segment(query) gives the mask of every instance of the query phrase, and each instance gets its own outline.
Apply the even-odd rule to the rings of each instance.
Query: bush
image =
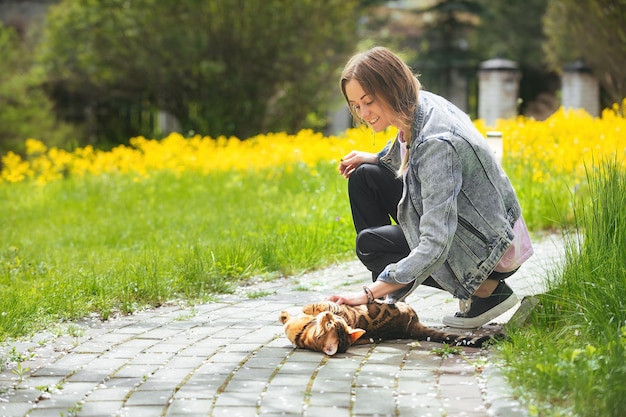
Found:
[[[25,151],[24,142],[26,138],[36,137],[51,146],[68,146],[76,139],[77,131],[68,125],[57,120],[52,103],[47,97],[41,87],[41,74],[34,70],[31,63],[25,42],[19,39],[16,33],[10,28],[3,27],[0,22],[0,89],[0,155],[10,150],[20,153]]]

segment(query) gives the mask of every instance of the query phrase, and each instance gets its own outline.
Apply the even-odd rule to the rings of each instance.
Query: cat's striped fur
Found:
[[[375,341],[393,339],[411,339],[445,343],[453,345],[480,347],[491,336],[485,336],[476,338],[446,332],[428,327],[419,322],[417,314],[411,306],[405,303],[388,304],[380,301],[376,301],[372,303],[356,306],[340,305],[333,302],[323,302],[310,304],[303,307],[303,315],[296,317],[291,317],[287,311],[281,311],[279,319],[285,326],[285,332],[289,340],[298,347],[321,352],[331,355],[344,352],[353,344],[369,343]]]

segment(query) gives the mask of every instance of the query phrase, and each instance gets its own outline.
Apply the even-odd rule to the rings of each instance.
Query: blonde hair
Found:
[[[341,76],[340,86],[341,90],[353,116],[354,120],[358,120],[362,124],[366,123],[358,115],[349,103],[345,88],[346,83],[351,80],[357,81],[363,89],[365,93],[374,99],[379,100],[383,108],[391,113],[392,119],[403,133],[407,146],[407,152],[400,168],[398,176],[404,171],[407,165],[409,149],[412,139],[412,128],[414,121],[414,116],[418,106],[418,95],[421,86],[416,76],[406,64],[395,54],[390,50],[384,47],[375,47],[367,51],[354,55],[345,66]]]

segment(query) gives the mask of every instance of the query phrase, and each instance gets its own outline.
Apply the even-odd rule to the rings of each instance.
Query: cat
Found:
[[[284,326],[285,334],[294,346],[331,355],[346,352],[349,347],[355,344],[362,344],[391,339],[412,339],[444,343],[461,346],[479,347],[493,336],[488,335],[475,338],[446,332],[428,327],[419,322],[415,309],[403,302],[390,304],[377,300],[374,302],[357,306],[340,305],[329,301],[309,304],[303,307],[303,315],[294,318],[286,311],[280,311],[279,320]]]

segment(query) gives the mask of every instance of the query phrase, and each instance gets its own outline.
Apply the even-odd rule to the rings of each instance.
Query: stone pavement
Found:
[[[0,416],[229,416],[327,416],[527,416],[526,412],[514,398],[498,367],[497,360],[486,350],[465,347],[461,355],[443,357],[432,350],[444,346],[436,343],[401,340],[353,347],[346,353],[328,357],[322,354],[292,348],[278,321],[279,312],[285,308],[295,315],[301,306],[334,293],[354,291],[370,281],[369,274],[358,262],[352,261],[298,276],[255,283],[215,302],[189,307],[173,305],[101,322],[94,319],[68,325],[61,331],[43,332],[26,341],[8,343],[0,347],[0,363],[5,365],[0,374]],[[507,281],[520,297],[542,292],[546,274],[562,256],[562,245],[553,236],[535,243],[535,256]],[[457,310],[458,304],[449,294],[426,287],[414,292],[408,300],[426,325],[440,326],[442,317]],[[514,314],[514,309],[496,320],[503,324]]]

